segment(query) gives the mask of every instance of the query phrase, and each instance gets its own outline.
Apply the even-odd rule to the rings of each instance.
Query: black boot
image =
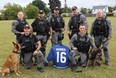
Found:
[[[75,63],[77,64],[73,64],[71,67],[71,70],[73,71],[77,71],[76,70],[78,66],[78,63]]]
[[[38,71],[42,73],[44,72],[43,68],[41,67],[37,67]]]

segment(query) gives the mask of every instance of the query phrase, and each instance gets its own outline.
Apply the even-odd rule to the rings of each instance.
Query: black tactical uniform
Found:
[[[62,28],[65,29],[65,23],[63,19],[60,15],[54,15],[54,13],[50,19],[50,24],[52,28],[53,31],[56,31],[54,32],[52,32],[52,46],[56,45],[62,42],[63,37],[64,35],[62,33]]]
[[[109,42],[108,37],[112,37],[112,25],[110,21],[111,20],[108,20],[105,16],[102,20],[96,19],[95,20],[92,25],[90,33],[91,36],[94,36],[95,45],[98,47],[102,46],[100,45],[102,44],[104,52],[105,60],[105,62],[108,66],[109,62],[109,53],[108,46]],[[102,56],[102,53],[101,54]]]
[[[78,13],[77,15],[72,15],[69,21],[68,26],[68,31],[71,31],[71,33],[69,38],[71,39],[71,38],[74,34],[79,32],[79,27],[82,22],[86,27],[87,30],[88,28],[88,24],[86,20],[86,17],[83,15]],[[72,9],[73,11],[73,9],[77,9],[77,7],[75,5]]]
[[[29,24],[27,22],[25,19],[21,20],[19,18],[15,20],[12,24],[12,31],[16,36],[16,40],[17,42],[21,34],[21,32],[23,32],[24,27]]]
[[[24,64],[26,68],[31,68],[32,66],[32,57],[33,53],[36,49],[36,45],[37,47],[36,42],[37,44],[38,40],[35,35],[31,34],[27,35],[29,36],[23,35],[21,35],[19,39],[18,43],[24,47],[22,50],[22,51],[24,54]],[[41,51],[38,51],[38,53],[35,60],[36,60],[38,68],[39,67],[41,67],[43,63],[44,59],[44,57]]]
[[[91,37],[88,35],[87,34],[82,36],[79,32],[78,34],[74,34],[71,39],[70,44],[71,48],[77,47],[76,48],[78,49],[76,50],[71,50],[70,54],[69,52],[69,57],[72,63],[75,65],[77,64],[77,60],[76,60],[75,56],[80,55],[81,62],[80,60],[81,67],[82,66],[86,66],[87,62],[87,57],[90,46],[92,46],[92,48],[96,48],[95,44],[93,43]]]
[[[44,55],[46,54],[46,45],[48,37],[47,39],[47,37],[50,31],[50,25],[48,21],[43,17],[41,17],[43,18],[39,17],[35,19],[32,24],[33,32],[36,32],[36,35],[39,40],[41,40],[41,44],[42,44],[41,50]],[[43,10],[41,10],[39,11],[43,13]]]

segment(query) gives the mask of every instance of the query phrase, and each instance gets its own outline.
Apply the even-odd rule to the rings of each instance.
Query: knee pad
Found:
[[[104,52],[105,51],[108,51],[107,47],[103,47]]]
[[[73,56],[73,52],[71,52],[70,51],[69,56]]]
[[[44,48],[39,49],[43,52],[44,50],[45,52],[45,48]]]
[[[38,52],[38,57],[42,57],[44,55],[40,52]]]
[[[58,36],[58,40],[60,41],[64,39],[64,34],[62,34]]]

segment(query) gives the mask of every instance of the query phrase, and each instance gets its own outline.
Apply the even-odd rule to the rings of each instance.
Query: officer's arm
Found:
[[[21,34],[21,32],[17,31],[16,28],[16,26],[20,23],[16,20],[12,23],[12,27],[11,31],[16,34]]]
[[[72,18],[70,18],[68,25],[68,31],[72,31],[71,30],[70,27],[71,29]]]
[[[53,58],[53,48],[51,48],[49,53],[47,57],[45,63],[44,61],[44,66],[47,66],[50,60],[51,61]]]
[[[92,48],[96,48],[96,47],[91,37],[92,36],[88,36],[89,40],[89,42]]]
[[[108,37],[112,37],[112,26],[111,21],[107,19],[107,21],[109,28],[109,32]]]
[[[36,32],[37,28],[36,27],[36,18],[32,23],[31,25],[33,29],[33,32]]]
[[[50,30],[50,34],[52,37],[52,30],[53,32],[52,27],[51,21],[52,17],[49,18],[49,20]]]
[[[76,47],[74,46],[74,42],[76,41],[77,36],[78,35],[74,34],[71,39],[70,42],[71,49],[72,48]]]
[[[80,18],[81,22],[84,23],[85,26],[88,31],[88,24],[86,20],[86,17],[83,15],[81,15]]]
[[[34,42],[37,42],[37,49],[34,51],[33,56],[37,54],[38,52],[39,50],[40,52],[41,45],[41,41],[37,39],[38,38],[34,35],[32,35],[32,37],[34,40]]]
[[[41,46],[41,44],[40,39],[37,43],[37,49],[35,50],[40,50]]]
[[[65,28],[65,22],[62,16],[62,21],[63,27],[62,32],[64,32]]]
[[[94,23],[93,21],[90,32],[90,36],[92,37],[93,33]]]
[[[62,18],[63,27],[65,30],[65,22],[63,18],[62,16]]]

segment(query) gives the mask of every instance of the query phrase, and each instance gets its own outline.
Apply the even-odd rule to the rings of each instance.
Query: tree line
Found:
[[[19,11],[23,11],[25,14],[25,18],[31,19],[36,18],[39,10],[42,9],[44,10],[47,15],[50,11],[50,9],[48,8],[46,3],[40,0],[33,0],[33,1],[26,6],[27,7],[22,7],[21,5],[13,3],[14,4],[8,3],[5,5],[4,6],[2,10],[0,10],[0,20],[5,20],[16,19],[17,17],[18,10]],[[61,13],[71,13],[72,11],[70,7],[66,6],[63,7],[65,8],[61,8]],[[82,14],[91,13],[91,9],[83,8],[83,6],[80,10],[80,11]],[[113,7],[109,6],[109,12],[111,12],[115,10],[116,10],[116,6]]]

